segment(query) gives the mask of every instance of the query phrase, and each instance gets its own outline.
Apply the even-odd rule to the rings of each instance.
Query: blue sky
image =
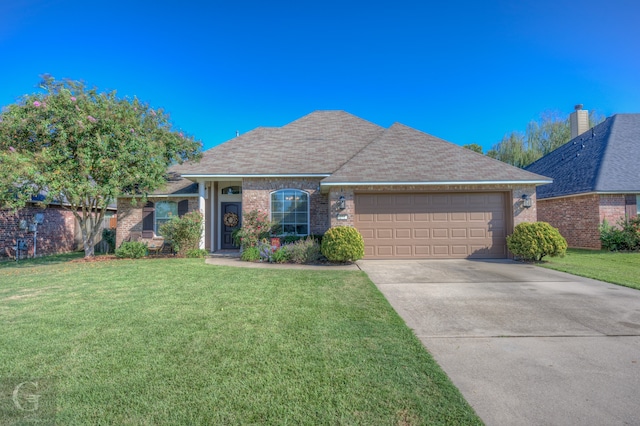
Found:
[[[175,125],[203,141],[206,149],[260,126],[282,126],[317,109],[342,109],[387,128],[396,121],[461,145],[475,142],[487,149],[512,130],[525,130],[527,122],[547,110],[569,113],[578,102],[607,116],[620,112],[640,112],[640,3],[636,0],[543,0],[457,1],[439,2],[398,0],[385,2],[333,0],[319,2],[293,1],[174,1],[0,0],[0,106],[12,103],[22,94],[34,92],[41,73],[82,80],[101,89],[116,89],[121,96],[133,96],[169,111]]]

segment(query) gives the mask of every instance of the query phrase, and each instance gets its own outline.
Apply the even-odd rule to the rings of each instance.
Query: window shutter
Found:
[[[178,203],[178,216],[181,217],[188,212],[188,200],[183,200]]]
[[[143,207],[142,214],[142,231],[154,231],[154,212],[155,210],[153,202],[149,202]]]

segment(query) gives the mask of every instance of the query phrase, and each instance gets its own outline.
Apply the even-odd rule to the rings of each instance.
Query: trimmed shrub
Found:
[[[508,249],[517,257],[523,260],[530,261],[541,261],[544,256],[564,256],[566,252],[567,246],[566,240],[562,236],[557,229],[545,222],[526,222],[520,224],[515,227],[513,234],[506,237]]]
[[[172,246],[174,251],[181,255],[185,255],[188,250],[195,250],[199,248],[200,241],[204,224],[203,217],[199,211],[192,211],[180,217],[174,217],[167,222],[160,226],[160,232],[164,237]]]
[[[146,256],[148,251],[145,243],[134,241],[129,242],[123,242],[119,248],[115,252],[116,257],[121,258],[131,258],[135,259],[140,258]]]
[[[208,255],[208,251],[204,249],[191,249],[186,251],[186,257],[189,258],[204,258]]]
[[[617,226],[610,225],[605,219],[599,227],[601,244],[604,249],[612,251],[627,250],[631,251],[636,250],[640,250],[640,217],[636,217],[629,219],[625,218],[618,221]]]
[[[241,260],[246,261],[254,262],[260,259],[260,253],[258,247],[247,247],[243,249],[241,256]]]
[[[364,241],[360,233],[354,227],[341,226],[331,228],[325,233],[322,239],[321,252],[330,262],[346,262],[359,260],[364,257]]]
[[[313,237],[309,236],[309,237],[284,246],[283,247],[287,252],[290,262],[301,264],[317,262],[321,256],[321,251],[320,246]]]

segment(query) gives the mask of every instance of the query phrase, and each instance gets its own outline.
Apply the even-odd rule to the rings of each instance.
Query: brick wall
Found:
[[[601,194],[599,197],[599,223],[606,219],[609,224],[615,225],[620,219],[625,219],[626,211],[625,194]]]
[[[599,207],[600,196],[593,194],[589,195],[559,198],[547,200],[538,200],[538,220],[547,222],[558,229],[565,238],[570,247],[600,249],[601,247],[598,228],[600,222]],[[622,208],[624,212],[624,202]]]
[[[37,256],[74,251],[78,248],[75,239],[76,223],[73,213],[56,206],[51,206],[46,208],[28,207],[20,210],[16,213],[10,210],[0,210],[0,260],[16,255],[10,247],[15,245],[18,238],[25,239],[28,250],[28,256],[33,256],[33,237],[34,233],[20,230],[19,225],[20,220],[25,220],[31,224],[35,213],[44,213],[44,222],[38,226],[36,251]]]
[[[242,185],[242,206],[243,212],[248,212],[254,210],[266,211],[270,215],[270,196],[271,192],[282,189],[298,189],[306,191],[309,195],[310,205],[310,232],[313,234],[323,234],[329,227],[329,202],[327,194],[321,194],[318,188],[320,184],[320,178],[313,179],[311,178],[306,179],[276,178],[244,178]]]
[[[142,209],[145,204],[138,200],[136,205],[133,204],[131,198],[118,198],[118,217],[116,235],[116,247],[120,247],[123,242],[129,240],[132,232],[137,233],[142,232]],[[178,203],[186,199],[189,200],[188,209],[189,212],[194,211],[199,209],[199,202],[197,197],[171,198],[164,197],[155,199],[149,196],[148,201],[154,202],[163,201],[172,201]]]

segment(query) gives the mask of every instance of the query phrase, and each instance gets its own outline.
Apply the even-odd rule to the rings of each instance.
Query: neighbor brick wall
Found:
[[[600,221],[599,206],[600,196],[595,194],[588,195],[559,198],[547,200],[538,200],[538,220],[546,222],[557,228],[567,241],[569,247],[600,249],[601,247],[598,228]],[[622,209],[624,210],[624,198]]]
[[[129,240],[132,232],[138,233],[142,231],[142,209],[145,203],[143,203],[138,199],[136,204],[134,205],[131,198],[118,198],[118,217],[116,235],[116,247],[120,247],[123,242]],[[199,202],[197,197],[169,198],[165,197],[161,198],[155,198],[149,197],[148,200],[155,203],[159,201],[172,201],[178,203],[186,199],[189,200],[188,209],[189,212],[194,211],[199,209]]]
[[[609,224],[615,225],[620,220],[625,218],[626,214],[625,194],[601,194],[599,197],[599,223],[606,219]]]
[[[44,222],[38,226],[36,256],[74,251],[78,248],[75,239],[76,222],[73,213],[56,206],[51,206],[43,209],[34,206],[21,209],[17,213],[11,210],[0,210],[0,259],[11,257],[15,255],[10,247],[15,245],[17,238],[24,238],[28,249],[28,256],[33,256],[33,233],[19,230],[19,222],[23,219],[30,223],[36,213],[44,213]]]
[[[244,178],[242,185],[242,206],[243,212],[248,212],[254,210],[259,210],[264,211],[270,214],[270,196],[271,192],[282,189],[298,189],[303,190],[309,193],[310,207],[310,232],[313,234],[323,234],[329,227],[329,203],[327,194],[321,194],[318,190],[320,183],[320,179],[304,178],[297,179],[287,178]]]

